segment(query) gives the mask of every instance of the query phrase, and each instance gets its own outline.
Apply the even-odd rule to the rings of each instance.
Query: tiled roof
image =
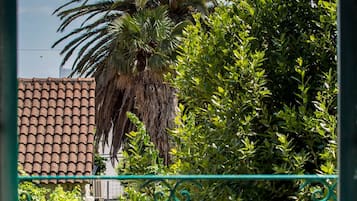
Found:
[[[69,78],[25,79],[18,79],[18,117],[19,149],[18,160],[27,174],[32,175],[88,175],[92,174],[94,131],[95,133],[95,83],[94,79],[88,78],[77,78],[73,79]],[[49,182],[57,183],[54,180]]]

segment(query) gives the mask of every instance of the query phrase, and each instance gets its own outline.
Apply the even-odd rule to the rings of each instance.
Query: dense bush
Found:
[[[197,15],[195,24],[186,29],[178,58],[178,64],[172,67],[176,73],[169,78],[178,91],[181,102],[179,115],[176,122],[178,127],[171,132],[176,145],[172,150],[173,163],[163,172],[156,173],[189,174],[332,174],[336,172],[336,97],[337,93],[336,78],[336,1],[328,1],[294,0],[290,1],[274,0],[237,0],[217,9],[213,15],[202,21]],[[269,182],[206,182],[193,200],[309,200],[309,190],[297,195],[299,182]]]
[[[80,189],[77,185],[72,191],[67,191],[63,189],[60,185],[52,189],[40,186],[30,182],[23,182],[19,184],[19,200],[22,201],[26,201],[30,200],[35,201],[81,201],[83,200]]]
[[[134,174],[145,175],[155,175],[164,174],[168,173],[167,167],[164,165],[163,160],[159,155],[159,152],[151,140],[149,134],[148,134],[144,125],[133,113],[128,112],[127,115],[130,120],[136,127],[137,131],[133,131],[127,134],[127,140],[126,147],[123,151],[123,158],[119,162],[117,169],[119,175],[130,175]],[[146,184],[145,180],[142,182],[134,181],[130,181],[128,182],[122,182],[123,187],[124,185],[125,194],[120,196],[118,200],[125,201],[123,200],[140,201],[148,201],[152,199],[155,195],[156,191],[159,191],[164,188],[160,183],[155,183],[155,182]]]
[[[336,8],[334,2],[320,1],[314,3],[310,1],[234,1],[230,6],[217,9],[209,19],[201,23],[197,19],[195,25],[187,29],[176,68],[177,74],[173,82],[177,88],[183,105],[180,126],[174,132],[178,146],[173,153],[176,157],[174,166],[180,173],[221,174],[311,174],[322,173],[331,174],[336,172],[336,38]],[[222,200],[286,200],[295,194],[298,186],[292,183],[280,182],[269,183],[263,182],[250,182],[246,183],[217,183],[207,184],[207,191],[203,191],[204,200],[213,200],[218,197]]]

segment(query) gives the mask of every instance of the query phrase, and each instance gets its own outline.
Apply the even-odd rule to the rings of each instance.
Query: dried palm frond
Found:
[[[109,0],[95,1],[85,0],[72,0],[55,10],[54,13],[63,21],[57,30],[62,33],[72,24],[77,21],[82,22],[80,26],[59,39],[53,46],[54,47],[61,43],[68,41],[60,53],[64,55],[62,65],[66,63],[71,56],[75,58],[72,69],[72,75],[77,74],[83,76],[94,76],[96,80],[96,142],[103,140],[107,144],[109,140],[109,132],[113,131],[113,137],[111,145],[111,156],[115,157],[122,144],[126,133],[134,129],[126,116],[127,111],[134,113],[144,122],[153,141],[160,151],[166,162],[169,161],[169,151],[170,147],[167,129],[172,127],[175,114],[176,100],[175,89],[163,82],[163,74],[167,71],[170,64],[175,61],[175,50],[179,43],[178,37],[191,18],[191,13],[199,11],[206,13],[206,0]]]

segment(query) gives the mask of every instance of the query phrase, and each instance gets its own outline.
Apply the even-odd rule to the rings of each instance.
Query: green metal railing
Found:
[[[192,183],[199,187],[201,182],[208,181],[236,181],[234,182],[253,181],[301,181],[300,190],[302,190],[310,186],[317,186],[313,192],[311,192],[311,200],[316,201],[322,201],[337,200],[336,192],[336,188],[338,176],[336,175],[294,175],[278,174],[274,175],[257,174],[253,175],[131,175],[109,176],[31,176],[19,176],[19,182],[28,181],[51,180],[108,180],[131,181],[139,181],[144,182],[143,188],[151,183],[159,183],[166,187],[168,196],[167,201],[179,201],[183,198],[187,201],[191,201],[191,195],[187,188],[181,188],[184,183]],[[165,193],[162,192],[155,192],[153,196],[153,201],[159,200],[159,197]],[[27,195],[27,200],[31,201],[31,195]]]

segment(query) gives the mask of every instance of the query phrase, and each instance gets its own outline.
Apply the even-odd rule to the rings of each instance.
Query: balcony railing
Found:
[[[300,181],[300,186],[299,191],[309,187],[314,186],[313,191],[310,191],[310,196],[312,201],[324,201],[337,200],[336,192],[336,188],[338,176],[336,175],[297,175],[275,174],[273,175],[257,174],[255,175],[131,175],[109,176],[31,176],[19,176],[19,182],[28,181],[51,180],[108,180],[131,181],[137,181],[142,183],[143,188],[148,185],[154,183],[159,183],[166,187],[167,191],[166,193],[167,197],[167,201],[178,201],[183,200],[190,201],[191,199],[191,194],[184,186],[188,183],[193,183],[199,187],[201,182],[208,181],[232,181],[236,182],[255,181]],[[165,192],[155,192],[153,195],[153,201],[159,200],[159,197],[165,194]],[[28,201],[31,201],[31,195],[25,195]]]

